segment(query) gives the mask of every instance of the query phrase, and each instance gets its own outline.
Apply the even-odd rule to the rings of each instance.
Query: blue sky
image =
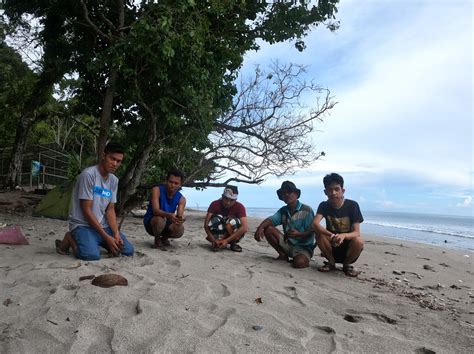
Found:
[[[270,46],[263,43],[260,51],[247,54],[242,74],[250,73],[257,63],[264,68],[277,59],[281,62],[308,65],[307,78],[330,90],[338,103],[323,123],[318,123],[312,139],[317,151],[326,151],[326,156],[307,169],[283,178],[270,178],[260,185],[239,185],[239,199],[248,207],[278,207],[282,204],[276,197],[275,191],[285,179],[293,180],[302,191],[301,201],[315,207],[324,199],[322,179],[326,173],[339,172],[345,179],[346,197],[358,201],[363,211],[400,211],[473,216],[473,66],[473,4],[471,0],[435,1],[374,1],[341,1],[337,18],[342,26],[334,34],[323,28],[314,29],[305,40],[308,49],[300,53],[289,43]],[[220,196],[221,189],[210,188],[202,192],[184,188],[189,207],[205,207]]]

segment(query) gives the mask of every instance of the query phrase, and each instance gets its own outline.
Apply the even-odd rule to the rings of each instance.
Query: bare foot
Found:
[[[163,251],[166,251],[166,249],[163,244],[160,237],[155,237],[155,240],[153,246],[152,244],[152,248],[157,249],[159,249]]]
[[[165,246],[170,246],[170,241],[167,239],[169,238],[163,237],[162,236],[161,241],[162,245]]]
[[[62,241],[58,239],[56,239],[55,242],[56,252],[61,255],[69,255],[69,248],[64,248],[62,244]]]
[[[56,240],[55,241],[56,252],[61,255],[67,255],[71,254],[69,252],[70,248],[72,248],[73,254],[76,254],[76,247],[77,249],[76,243],[70,231],[68,231],[65,235],[62,241],[58,239]]]
[[[276,258],[273,259],[276,260],[288,261],[288,257],[287,256],[283,254],[279,254]]]

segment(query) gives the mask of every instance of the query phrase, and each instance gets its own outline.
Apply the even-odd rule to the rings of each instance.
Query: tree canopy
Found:
[[[107,140],[114,139],[126,143],[128,155],[121,182],[124,200],[134,194],[138,185],[147,179],[162,177],[168,168],[178,166],[188,175],[187,184],[202,187],[212,185],[228,172],[237,179],[249,183],[259,183],[268,173],[281,174],[314,161],[320,155],[310,153],[309,145],[302,138],[312,130],[312,122],[332,107],[329,95],[312,83],[298,83],[297,77],[304,68],[293,66],[274,67],[270,79],[257,70],[255,79],[238,88],[236,81],[246,52],[258,49],[259,40],[273,43],[292,40],[299,51],[304,49],[304,38],[313,27],[323,24],[331,30],[337,29],[335,17],[337,0],[322,0],[313,5],[309,2],[276,2],[233,0],[163,0],[159,1],[93,0],[6,0],[4,7],[13,35],[21,29],[37,40],[43,51],[38,64],[36,86],[29,90],[30,94],[19,118],[23,134],[17,134],[15,142],[17,157],[12,157],[12,170],[17,166],[29,128],[45,116],[38,113],[53,92],[53,88],[67,75],[76,79],[74,84],[67,87],[74,102],[67,103],[61,115],[51,114],[63,128],[72,116],[78,127],[88,127],[97,144],[94,152],[99,153]],[[298,98],[305,91],[323,95],[321,106],[303,111]],[[41,26],[30,26],[32,17]],[[95,121],[84,121],[90,116]]]

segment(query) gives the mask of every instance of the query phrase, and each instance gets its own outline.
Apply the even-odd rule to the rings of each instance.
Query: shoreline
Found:
[[[400,242],[400,241],[438,247],[444,249],[455,250],[463,252],[474,253],[474,238],[462,237],[472,242],[472,246],[466,242],[466,246],[458,246],[451,241],[435,242],[425,239],[417,239],[406,237],[395,237],[390,235],[386,235],[381,232],[365,231],[367,227],[370,230],[373,226],[385,228],[395,228],[398,233],[410,233],[414,231],[423,232],[430,235],[429,231],[414,230],[405,228],[386,225],[380,225],[365,221],[361,225],[361,233],[363,237],[380,237]],[[186,208],[186,210],[195,213],[202,213],[203,217],[206,213],[205,210],[193,208]],[[259,216],[249,216],[248,217],[261,221],[265,219],[265,217]],[[432,233],[436,235],[445,235],[436,232]],[[270,208],[262,208],[266,210]]]
[[[266,243],[253,241],[253,233],[262,218],[249,217],[249,232],[241,242],[242,254],[229,251],[211,252],[204,238],[203,223],[204,213],[186,210],[185,236],[173,241],[167,252],[151,249],[152,239],[144,230],[141,219],[128,216],[121,229],[135,245],[135,257],[108,258],[104,253],[102,260],[93,262],[80,261],[71,256],[56,255],[53,240],[62,237],[67,229],[67,221],[0,213],[0,221],[19,224],[30,242],[29,246],[0,245],[0,344],[3,352],[77,352],[94,351],[123,353],[133,351],[158,352],[181,351],[206,352],[386,352],[446,353],[450,352],[469,353],[474,345],[474,285],[473,256],[465,257],[465,252],[374,236],[364,236],[365,248],[355,266],[362,273],[356,278],[348,278],[340,271],[322,274],[315,269],[324,261],[317,249],[308,269],[295,269],[287,262],[273,261],[277,253]],[[128,285],[103,289],[92,285],[90,280],[79,280],[82,276],[118,273],[128,279]]]

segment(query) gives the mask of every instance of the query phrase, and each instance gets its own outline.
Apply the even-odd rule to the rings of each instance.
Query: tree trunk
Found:
[[[107,84],[104,100],[103,108],[100,122],[99,135],[97,143],[97,160],[100,161],[102,153],[106,145],[112,118],[111,117],[113,105],[113,98],[115,91],[115,86],[118,75],[118,70],[116,67],[112,66],[110,70],[109,80]],[[124,34],[123,30],[125,17],[125,7],[124,0],[116,0],[116,7],[118,11],[118,22],[115,28],[115,33],[121,40],[124,38]],[[113,37],[109,36],[110,43],[114,45],[116,41]]]
[[[118,215],[122,215],[135,206],[135,201],[133,197],[136,193],[143,173],[146,167],[146,164],[157,141],[157,127],[156,129],[157,120],[154,114],[149,120],[149,124],[145,134],[145,142],[141,145],[141,149],[137,150],[124,175],[120,180],[119,187],[120,200],[118,202],[116,210]]]
[[[97,161],[100,161],[102,153],[103,152],[107,142],[108,134],[111,122],[111,117],[113,105],[113,98],[115,90],[115,85],[117,77],[117,69],[112,68],[110,74],[105,94],[102,112],[100,122],[99,135],[97,143]]]
[[[48,99],[54,84],[62,75],[62,71],[54,67],[49,69],[44,69],[35,85],[35,87],[31,93],[27,103],[24,108],[24,112],[17,127],[16,134],[11,157],[7,179],[7,186],[11,188],[21,184],[21,178],[23,159],[27,143],[29,131],[32,126],[38,118],[36,112],[40,107],[46,103]]]
[[[17,185],[21,185],[22,169],[24,152],[25,152],[28,135],[29,130],[34,122],[34,118],[31,116],[22,116],[20,123],[17,127],[15,141],[10,162],[8,175],[7,180],[7,186],[14,189]]]

